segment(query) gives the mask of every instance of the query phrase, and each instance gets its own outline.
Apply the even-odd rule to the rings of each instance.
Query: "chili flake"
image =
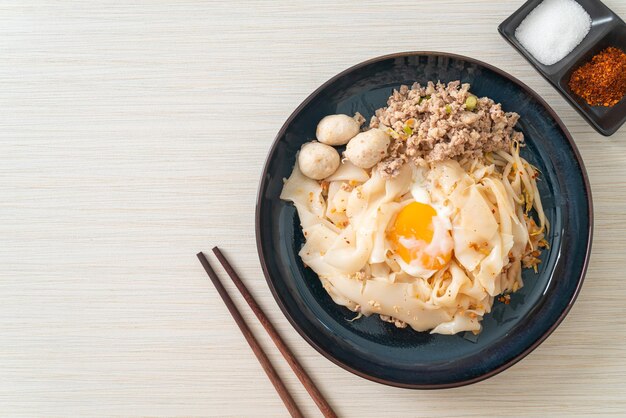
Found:
[[[511,297],[507,293],[507,295],[500,296],[498,299],[501,303],[508,304],[506,305],[510,304]]]
[[[609,47],[594,56],[591,60],[574,71],[569,82],[569,86],[572,91],[584,99],[589,104],[593,106],[613,106],[621,100],[626,93],[626,54],[620,49],[613,47]]]

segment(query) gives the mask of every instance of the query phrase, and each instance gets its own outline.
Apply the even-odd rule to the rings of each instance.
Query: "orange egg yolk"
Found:
[[[436,210],[428,204],[417,202],[412,202],[401,209],[387,235],[388,240],[392,243],[394,252],[401,257],[407,264],[416,261],[423,267],[430,270],[437,270],[441,268],[450,261],[452,253],[434,254],[430,251],[425,251],[427,246],[431,243],[435,234],[435,228],[433,223],[433,219],[437,214]],[[412,245],[405,245],[408,241]]]

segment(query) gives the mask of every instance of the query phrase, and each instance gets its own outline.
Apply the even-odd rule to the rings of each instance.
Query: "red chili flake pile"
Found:
[[[569,86],[572,91],[584,99],[589,104],[593,106],[612,106],[619,102],[626,93],[626,54],[620,49],[613,47],[609,47],[594,56],[591,60],[574,71],[569,82]]]

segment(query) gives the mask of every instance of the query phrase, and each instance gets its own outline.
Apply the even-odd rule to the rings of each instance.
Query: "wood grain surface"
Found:
[[[626,412],[626,319],[624,303],[626,296],[626,127],[608,139],[599,135],[497,34],[497,25],[521,5],[522,1],[234,1],[0,1],[0,343],[0,416],[149,416],[286,417],[288,413],[194,255],[220,244],[265,312],[341,417],[538,416],[616,416]],[[594,196],[595,234],[591,264],[580,297],[566,320],[546,342],[521,362],[496,377],[468,387],[439,391],[410,391],[379,385],[352,375],[323,358],[296,333],[278,309],[262,276],[254,241],[254,207],[260,170],[273,138],[288,115],[311,91],[336,73],[356,63],[378,55],[407,50],[436,50],[465,54],[490,63],[518,77],[545,98],[569,128],[587,165]],[[230,282],[224,283],[307,417],[320,416],[317,409]],[[626,18],[626,1],[606,0],[605,4]]]

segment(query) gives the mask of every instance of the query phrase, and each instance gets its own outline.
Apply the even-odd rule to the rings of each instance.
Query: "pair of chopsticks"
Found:
[[[282,339],[261,308],[257,303],[235,271],[218,247],[211,249],[220,263],[254,313],[281,353],[322,413],[327,418],[336,418],[337,416],[313,382]],[[199,252],[197,256],[225,304],[276,390],[292,417],[297,418],[304,417],[282,381],[265,353],[254,336],[213,269],[203,252]]]

